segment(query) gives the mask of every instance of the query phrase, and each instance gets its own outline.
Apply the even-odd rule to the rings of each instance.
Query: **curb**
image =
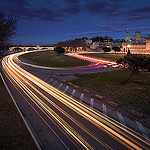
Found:
[[[116,108],[120,107],[118,106],[120,105],[112,101],[108,101],[108,103],[109,105],[114,107]]]
[[[143,119],[144,118],[144,114],[140,113],[139,112],[132,109],[130,112],[132,115],[138,118]]]
[[[100,100],[103,100],[103,96],[101,96],[97,94],[96,93],[95,97]]]

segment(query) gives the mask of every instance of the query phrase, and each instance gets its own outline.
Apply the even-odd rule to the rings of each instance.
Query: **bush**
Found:
[[[120,50],[121,52],[120,47],[115,47],[117,46],[111,48],[116,52],[116,51],[120,52]]]
[[[61,47],[55,47],[54,50],[57,54],[60,54],[65,52],[65,49]]]
[[[127,55],[131,54],[129,48],[127,54]]]
[[[105,51],[103,52],[110,52],[111,50],[111,49],[107,47],[106,47],[101,48]]]
[[[121,58],[116,62],[120,64],[121,64],[125,67],[129,68],[132,72],[128,79],[126,79],[126,80],[121,83],[123,83],[127,82],[135,73],[139,73],[142,69],[143,70],[147,72],[149,72],[150,70],[150,58],[142,55],[130,54],[130,56],[128,52],[128,55],[126,56],[123,57],[125,58]],[[129,53],[130,51],[128,50]]]

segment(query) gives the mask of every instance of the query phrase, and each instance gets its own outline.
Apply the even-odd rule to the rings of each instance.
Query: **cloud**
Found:
[[[95,0],[90,1],[91,0],[87,1],[86,1],[84,6],[86,11],[89,13],[93,13],[95,15],[100,15],[104,17],[121,16],[119,15],[123,14],[123,7],[124,9],[122,2],[117,0],[116,1],[112,0],[103,0],[99,1]]]
[[[82,4],[81,6],[78,0],[71,1],[67,0],[65,0],[65,5],[61,6],[59,9],[60,12],[64,14],[64,13],[70,15],[75,15],[81,12],[82,10]]]
[[[97,28],[98,27],[103,30],[109,31],[113,31],[113,27],[110,25],[103,25],[97,24]]]
[[[106,20],[107,19],[112,19],[110,20],[116,19],[116,20],[120,19],[120,21],[126,21],[132,20],[137,21],[135,20],[149,19],[150,17],[150,6],[142,6],[130,5],[130,7],[128,7],[130,0],[125,0],[127,1],[121,0],[70,0],[62,0],[56,1],[44,0],[40,1],[34,0],[4,0],[2,1],[4,2],[0,1],[0,5],[2,9],[11,11],[25,19],[37,19],[45,21],[63,21],[67,20],[76,16],[81,17],[79,16],[85,17],[81,20],[88,19],[90,19],[98,16]],[[144,2],[146,0],[143,0],[143,4]]]
[[[130,12],[132,13],[136,13],[137,15],[137,13],[139,14],[143,14],[147,13],[145,14],[150,13],[150,6],[143,6],[141,7],[132,9]]]
[[[40,2],[32,0],[28,1],[29,0],[5,0],[5,2],[0,2],[0,6],[2,3],[2,7],[5,9],[8,9],[27,19],[32,18],[38,18],[42,20],[53,21],[62,21],[72,17],[72,16],[80,14],[87,14],[87,16],[89,16],[89,14],[108,16],[117,15],[121,12],[115,8],[119,8],[120,4],[119,2],[118,4],[118,0],[114,1],[117,3],[115,3],[111,0],[106,1],[104,0],[99,1],[97,0],[62,0],[58,2],[59,1],[53,1],[43,0],[41,3],[41,5],[37,5],[38,3],[40,4]]]
[[[127,20],[135,20],[133,21],[137,20],[150,19],[150,6],[144,6],[136,8],[135,8],[129,11],[127,14],[128,18],[127,16]]]
[[[113,28],[112,29],[110,25],[110,30],[104,30],[106,29],[99,31],[93,31],[81,32],[68,34],[64,34],[67,36],[74,35],[79,35],[90,34],[105,33],[110,33],[114,32],[112,33],[117,32],[126,32],[126,28],[117,29]],[[130,32],[131,31],[139,31],[137,30],[144,31],[150,31],[150,27],[137,27],[135,28],[128,28]],[[107,28],[109,28],[108,26]]]
[[[135,28],[128,28],[130,32],[131,31],[135,31],[139,30],[142,31],[140,30],[145,31],[150,31],[150,27],[137,27]]]
[[[31,0],[32,1],[24,0],[5,0],[5,2],[0,2],[1,8],[3,8],[5,10],[10,11],[15,14],[25,19],[37,19],[37,18],[44,21],[63,21],[69,16],[66,14],[74,14],[77,10],[74,5],[74,8],[70,7],[66,8],[68,7],[63,8],[58,5],[60,4],[56,4],[48,1],[43,0],[42,5],[36,5],[36,3],[35,1]],[[35,4],[33,3],[35,2]]]

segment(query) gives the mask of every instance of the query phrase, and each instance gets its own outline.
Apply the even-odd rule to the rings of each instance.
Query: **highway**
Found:
[[[16,62],[18,60],[16,53],[11,55],[7,56],[2,60],[2,71],[6,81],[13,90],[13,88],[18,89],[12,94],[17,95],[17,91],[26,98],[26,102],[15,95],[17,103],[29,103],[31,107],[30,108],[39,113],[42,119],[47,126],[50,126],[59,140],[59,142],[63,145],[62,149],[101,149],[99,150],[108,149],[121,150],[132,149],[141,150],[146,149],[150,149],[149,143],[145,140],[143,136],[130,129],[125,127],[118,122],[85,104],[71,97],[47,83],[43,81],[27,71],[20,67]],[[47,130],[43,137],[49,134],[50,130]],[[21,105],[22,109],[28,109],[25,105]],[[38,138],[42,141],[42,137],[37,133]],[[49,149],[43,144],[44,149]],[[34,129],[35,128],[33,123],[32,125]]]

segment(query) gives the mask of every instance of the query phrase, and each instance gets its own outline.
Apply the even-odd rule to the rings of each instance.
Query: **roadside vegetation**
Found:
[[[15,150],[36,150],[37,148],[25,125],[13,102],[3,83],[1,77],[0,80],[0,119],[0,146],[2,150],[10,150],[8,149]]]
[[[131,70],[131,73],[129,77],[125,80],[121,82],[121,84],[125,84],[132,76],[141,72],[141,71],[148,72],[150,71],[150,57],[148,57],[145,55],[140,55],[132,54],[128,53],[125,57],[124,55],[124,58],[121,58],[116,62],[123,65],[121,66],[124,66],[124,68],[127,68]]]
[[[39,65],[55,67],[72,67],[88,65],[90,63],[86,61],[85,61],[75,58],[67,56],[63,54],[58,54],[53,51],[41,51],[37,52],[34,52],[25,54],[20,56],[20,58],[24,59]]]
[[[17,25],[18,21],[18,17],[13,15],[8,15],[8,13],[7,13],[1,9],[0,10],[0,56],[2,56],[3,52],[8,49],[8,48],[10,44],[7,44],[15,37],[16,33]]]
[[[140,74],[135,74],[130,81],[125,84],[118,84],[122,81],[126,79],[131,73],[132,72],[128,69],[121,69],[119,70],[95,74],[89,74],[77,75],[79,78],[77,80],[73,80],[71,81],[72,83],[80,86],[81,87],[89,90],[95,94],[98,94],[103,96],[105,100],[106,101],[110,100],[116,102],[120,104],[124,112],[127,113],[132,108],[148,115],[150,115],[150,88],[150,74],[145,72],[141,72]]]

